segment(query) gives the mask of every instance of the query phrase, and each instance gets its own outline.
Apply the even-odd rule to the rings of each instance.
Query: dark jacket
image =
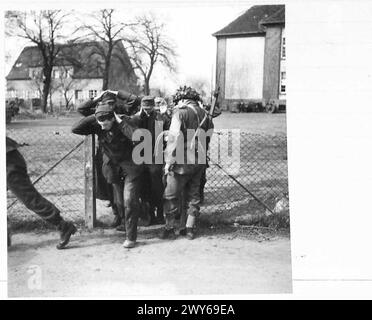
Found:
[[[151,146],[145,146],[145,148],[151,148],[152,152],[152,158],[154,164],[155,155],[161,156],[159,155],[163,153],[164,145],[164,138],[163,131],[168,130],[171,122],[170,116],[166,114],[161,114],[154,110],[151,113],[147,114],[144,112],[139,112],[132,116],[133,121],[141,128],[147,129],[151,134]],[[163,144],[160,142],[163,141]]]
[[[99,143],[103,150],[103,151],[113,163],[117,164],[124,161],[127,162],[132,162],[132,152],[134,145],[131,139],[134,131],[138,128],[130,118],[126,118],[119,124],[115,121],[110,131],[102,130],[93,114],[82,119],[72,126],[72,132],[76,134],[83,135],[96,134],[98,137]]]
[[[13,151],[18,149],[19,145],[17,142],[12,139],[8,137],[6,137],[6,153]]]

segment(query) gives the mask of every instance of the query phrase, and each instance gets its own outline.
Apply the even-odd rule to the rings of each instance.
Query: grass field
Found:
[[[286,114],[247,113],[241,114],[224,113],[214,120],[216,131],[224,129],[240,129],[240,163],[234,162],[229,166],[240,166],[239,172],[231,177],[212,163],[207,173],[208,181],[206,186],[205,195],[206,200],[202,210],[205,217],[212,216],[232,220],[249,212],[258,212],[264,210],[262,206],[258,205],[241,185],[253,193],[271,207],[275,206],[275,199],[288,191],[287,176],[286,124]],[[82,137],[74,135],[70,132],[71,125],[80,117],[76,116],[65,118],[52,118],[40,120],[16,120],[7,126],[7,134],[21,144],[26,144],[20,149],[28,164],[29,171],[32,181],[40,176],[73,148],[82,141]],[[84,223],[84,164],[83,147],[81,146],[36,184],[37,189],[50,200],[62,209],[64,215],[78,223]],[[14,229],[26,227],[45,226],[39,218],[29,212],[21,203],[17,203],[7,211]],[[216,155],[215,161],[226,169],[227,159],[221,155],[221,143],[223,135],[216,134],[211,145],[211,152]],[[110,210],[98,200],[97,209],[97,214],[103,221],[110,220]],[[8,205],[14,201],[14,197],[8,192]]]

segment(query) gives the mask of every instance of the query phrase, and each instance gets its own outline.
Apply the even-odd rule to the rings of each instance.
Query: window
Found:
[[[79,100],[82,99],[82,90],[75,90],[75,99]]]
[[[39,68],[30,68],[29,71],[29,75],[31,79],[36,79],[40,77],[41,73],[41,69]]]
[[[73,68],[68,68],[66,71],[66,75],[67,79],[68,77],[72,77],[73,73]]]
[[[17,96],[17,91],[15,90],[11,90],[9,91],[8,92],[8,98],[16,98]]]
[[[286,41],[285,28],[282,29],[281,38],[281,59],[284,60],[286,59]]]
[[[286,94],[286,72],[284,71],[283,70],[280,74],[280,94]]]
[[[285,41],[285,37],[282,38],[281,58],[284,59],[286,58],[286,48]]]
[[[89,98],[93,98],[97,96],[97,90],[89,90]]]
[[[60,78],[60,74],[59,70],[53,70],[53,78],[55,79]]]

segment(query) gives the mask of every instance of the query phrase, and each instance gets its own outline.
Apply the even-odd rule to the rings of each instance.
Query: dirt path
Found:
[[[54,232],[40,234],[26,233],[13,235],[13,244],[8,253],[8,296],[114,296],[139,295],[211,294],[283,293],[291,292],[291,276],[290,241],[286,236],[275,236],[266,241],[259,242],[255,239],[249,239],[236,232],[212,232],[204,234],[193,241],[180,238],[172,242],[156,239],[159,226],[150,228],[141,228],[139,232],[139,246],[131,251],[120,247],[124,237],[121,233],[106,229],[98,229],[93,232],[83,231],[72,239],[69,249],[59,251],[54,248],[58,235]],[[32,274],[41,274],[41,281],[31,281]]]

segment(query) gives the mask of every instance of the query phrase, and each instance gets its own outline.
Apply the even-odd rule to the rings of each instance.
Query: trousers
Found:
[[[124,189],[123,193],[124,203],[124,215],[126,234],[127,239],[131,241],[136,241],[137,237],[137,229],[138,223],[139,213],[141,209],[139,199],[141,188],[141,176],[143,172],[143,165],[136,165],[132,163],[126,162],[121,162],[120,165],[124,179]]]
[[[187,170],[188,174],[180,174],[173,172],[166,177],[166,187],[164,193],[164,210],[166,221],[166,228],[175,228],[175,216],[179,210],[180,202],[180,198],[182,191],[185,198],[185,204],[187,207],[187,214],[196,217],[200,216],[200,183],[203,172],[205,168],[205,165],[195,165],[192,170]]]

